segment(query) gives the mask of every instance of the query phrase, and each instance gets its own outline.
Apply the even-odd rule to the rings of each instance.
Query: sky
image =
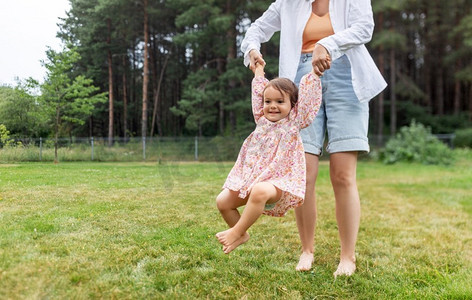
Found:
[[[57,25],[60,21],[58,18],[67,16],[65,12],[69,9],[69,0],[0,0],[0,85],[7,85],[16,86],[15,76],[22,80],[31,77],[43,83],[46,71],[42,66],[40,61],[46,59],[46,51],[48,46],[55,50],[60,50],[62,46],[60,39],[56,38],[56,34],[59,29]]]

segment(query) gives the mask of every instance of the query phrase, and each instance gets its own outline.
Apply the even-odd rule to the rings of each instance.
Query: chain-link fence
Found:
[[[114,138],[109,142],[108,138],[79,138],[75,137],[67,138],[59,138],[58,143],[58,161],[158,161],[162,160],[169,161],[234,161],[245,138],[235,137],[218,137],[152,137]],[[51,138],[18,138],[9,142],[9,146],[0,147],[0,161],[8,162],[23,161],[54,161],[55,152],[55,140]]]
[[[110,143],[108,138],[81,138],[75,137],[58,139],[58,161],[65,161],[235,161],[245,137],[227,137],[217,136],[215,137],[151,137],[113,138]],[[41,161],[54,161],[55,143],[54,138],[18,138],[10,141],[8,146],[0,145],[0,162]],[[377,150],[385,146],[390,136],[369,136],[369,142],[372,150]],[[454,134],[436,136],[451,147]]]

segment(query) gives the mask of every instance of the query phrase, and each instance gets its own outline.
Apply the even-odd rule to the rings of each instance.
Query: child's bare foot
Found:
[[[351,276],[355,271],[356,269],[355,258],[354,260],[348,259],[341,259],[341,260],[336,271],[333,274],[335,278],[338,276],[343,276],[343,275],[347,276]]]
[[[299,262],[296,268],[297,271],[309,271],[311,268],[314,260],[313,255],[313,253],[303,252],[300,257],[299,260]]]
[[[234,242],[228,246],[224,246],[223,249],[224,253],[227,254],[228,254],[239,246],[247,242],[250,238],[249,234],[246,232],[239,238]]]
[[[230,229],[217,233],[216,236],[219,242],[223,245],[227,247],[234,243],[237,240],[243,235],[238,235],[238,234],[234,232],[233,228],[230,228]]]

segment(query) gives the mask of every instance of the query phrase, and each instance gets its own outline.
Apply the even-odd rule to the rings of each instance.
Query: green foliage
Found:
[[[215,71],[211,69],[202,69],[189,75],[184,84],[186,88],[183,93],[182,99],[178,102],[178,107],[171,108],[171,110],[174,114],[184,116],[186,117],[186,128],[195,132],[198,132],[204,126],[215,121],[217,109],[216,110],[215,102],[223,96],[214,86],[218,83],[214,81]]]
[[[4,124],[9,130],[12,136],[21,137],[37,137],[41,135],[47,135],[46,121],[46,117],[42,108],[38,103],[38,96],[34,96],[33,86],[37,86],[37,83],[31,79],[26,80],[28,81],[20,82],[15,88],[7,87],[0,87],[0,123]]]
[[[410,101],[399,101],[397,104],[397,121],[399,126],[408,126],[411,120],[415,120],[419,123],[431,128],[431,132],[438,134],[449,134],[460,128],[466,128],[472,125],[469,120],[467,113],[462,113],[458,115],[433,115],[423,106],[421,106]],[[387,106],[386,113],[389,114],[389,106]],[[386,105],[390,104],[387,100]]]
[[[454,146],[457,147],[465,147],[472,148],[472,128],[467,128],[463,129],[460,129],[455,131],[455,137],[453,141]]]
[[[42,94],[40,98],[41,103],[47,111],[55,132],[60,131],[68,123],[72,123],[83,124],[85,119],[90,115],[94,108],[95,104],[102,102],[106,102],[106,93],[96,93],[99,89],[92,85],[92,80],[81,75],[74,77],[70,77],[75,63],[80,59],[80,55],[73,49],[64,49],[63,52],[56,52],[50,49],[47,53],[48,61],[43,63],[48,71],[45,83],[41,85]]]
[[[472,13],[468,13],[470,14],[468,15],[461,20],[458,29],[462,31],[465,39],[464,42],[465,45],[469,47],[472,47]]]
[[[401,161],[412,162],[417,162],[425,164],[441,164],[448,165],[453,162],[453,151],[431,134],[431,129],[413,120],[409,126],[402,127],[395,137],[390,139],[382,153],[382,159],[384,163],[391,164]]]
[[[15,141],[14,139],[10,138],[10,133],[9,131],[4,124],[0,124],[0,145],[1,145],[6,148],[9,148],[17,146],[22,146],[22,144],[20,141],[16,142]]]
[[[0,140],[1,144],[5,147],[9,146],[12,142],[12,138],[11,140],[9,134],[11,133],[9,132],[4,124],[0,124]]]
[[[400,99],[404,99],[407,103],[418,102],[422,101],[426,96],[419,86],[408,76],[406,74],[402,74],[399,78],[398,83],[397,81],[395,91]]]
[[[68,49],[64,48],[62,52],[56,52],[50,48],[47,52],[48,61],[42,63],[47,68],[47,79],[41,86],[42,94],[39,101],[46,111],[50,121],[51,129],[55,136],[56,141],[55,158],[55,162],[57,162],[57,142],[59,133],[69,131],[72,124],[83,124],[86,118],[90,116],[97,103],[106,102],[106,93],[95,93],[100,89],[92,85],[92,80],[84,77],[83,75],[74,76],[74,65],[79,61],[80,56],[74,47]]]
[[[406,7],[407,1],[405,0],[376,0],[378,1],[373,1],[372,6],[373,10],[376,14],[378,12],[389,11],[393,11],[397,12],[400,11]]]
[[[373,37],[372,46],[372,47],[376,48],[382,46],[386,49],[392,49],[392,48],[404,51],[407,49],[407,39],[404,35],[404,34],[398,32],[387,30],[385,30],[380,32]]]
[[[253,21],[267,9],[273,0],[230,1],[216,0],[169,0],[165,1],[149,1],[148,7],[149,19],[151,82],[149,86],[150,97],[158,100],[155,113],[163,135],[193,135],[197,132],[206,135],[236,135],[247,132],[252,125],[249,96],[251,72],[244,68],[239,47],[245,32]],[[430,127],[434,133],[449,133],[458,128],[472,126],[462,121],[468,109],[468,89],[472,79],[472,17],[470,0],[438,1],[377,0],[372,2],[376,24],[372,41],[367,46],[389,84],[383,95],[385,100],[395,93],[399,110],[395,127],[408,124],[412,117]],[[92,80],[101,91],[109,91],[108,71],[113,71],[114,135],[123,137],[125,130],[135,136],[139,131],[141,122],[143,61],[143,2],[124,0],[70,0],[70,9],[60,25],[58,35],[64,43],[74,45],[80,57],[67,72],[70,79],[81,75]],[[0,96],[0,121],[9,127],[12,136],[38,136],[50,133],[43,116],[34,111],[38,106],[31,106],[31,99],[18,100],[18,95],[4,107]],[[83,125],[84,115],[79,113],[73,118],[66,117],[60,133],[81,136],[89,135],[104,136],[108,134],[108,106],[103,102],[97,102],[89,115],[91,122]],[[279,57],[279,33],[275,33],[271,40],[263,45],[261,50],[267,63],[266,72],[268,79],[277,76]],[[373,109],[373,119],[389,126],[388,107],[384,107],[384,115],[378,115],[381,110]],[[158,97],[155,96],[160,71],[164,71]],[[462,111],[459,118],[444,116],[458,110]],[[403,103],[415,102],[423,111],[407,104],[402,108]],[[126,126],[124,126],[125,94],[126,98]],[[212,82],[203,88],[200,80]],[[450,100],[459,95],[457,106]],[[198,76],[197,83],[190,82]]]

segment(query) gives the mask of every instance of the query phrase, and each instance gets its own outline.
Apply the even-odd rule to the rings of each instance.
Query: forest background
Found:
[[[12,137],[106,137],[111,144],[116,137],[151,136],[232,136],[244,138],[254,127],[250,101],[250,83],[253,73],[243,65],[239,47],[245,32],[253,21],[265,11],[272,1],[184,0],[160,1],[138,0],[70,0],[70,8],[66,18],[60,20],[57,35],[66,46],[60,51],[48,50],[44,65],[48,71],[44,84],[32,79],[21,81],[15,86],[0,86],[0,124],[4,124]],[[400,126],[408,125],[412,119],[431,127],[433,133],[452,133],[457,130],[472,127],[472,0],[433,1],[417,0],[372,0],[376,25],[373,39],[367,46],[388,84],[388,88],[370,103],[370,133],[381,137],[394,134]],[[271,40],[263,45],[261,51],[267,63],[266,74],[270,79],[278,74],[278,51],[279,35],[275,34]]]

